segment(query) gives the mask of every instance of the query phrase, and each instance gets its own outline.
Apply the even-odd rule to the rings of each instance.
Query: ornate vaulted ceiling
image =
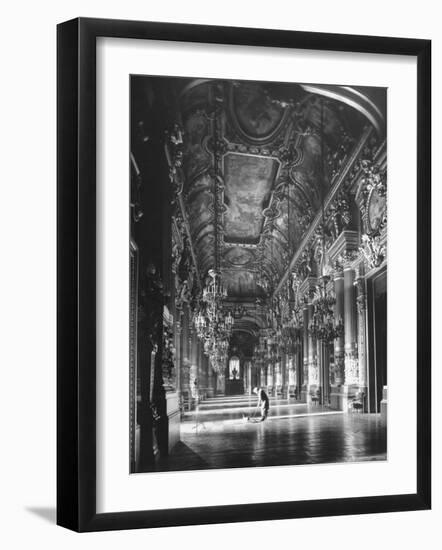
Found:
[[[228,291],[228,300],[254,305],[277,285],[316,213],[320,210],[322,202],[345,157],[369,123],[382,133],[382,111],[376,103],[376,98],[370,98],[358,90],[347,87],[204,80],[185,81],[179,97],[179,109],[185,136],[183,163],[185,182],[183,193],[195,256],[202,276],[211,268],[219,266]],[[235,326],[241,329],[241,320]]]

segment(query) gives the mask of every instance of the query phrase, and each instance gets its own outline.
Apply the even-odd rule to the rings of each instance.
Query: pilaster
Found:
[[[304,376],[303,377],[303,383],[302,390],[306,393],[309,382],[308,373],[308,366],[309,346],[308,327],[310,322],[308,305],[309,304],[305,303],[303,309],[303,348],[302,367]]]
[[[357,293],[356,302],[357,300],[358,326],[358,340],[359,362],[359,391],[363,392],[364,396],[367,396],[367,359],[366,352],[367,344],[366,327],[367,313],[366,290],[366,285],[365,276],[364,278],[358,270],[355,282]],[[366,399],[364,399],[364,412],[366,409]]]
[[[303,316],[304,334],[304,380],[303,393],[307,402],[310,402],[311,394],[319,388],[319,371],[317,349],[316,341],[309,332],[308,328],[313,315],[313,306],[311,302],[311,296],[317,285],[317,279],[313,277],[308,277],[299,285],[299,294],[304,300]]]
[[[345,355],[344,344],[345,346],[344,337],[344,333],[340,337],[334,340],[334,359],[335,363],[334,380],[334,385],[339,386],[343,385],[344,381],[344,371]],[[336,299],[335,308],[335,319],[341,318],[344,322],[344,275],[342,269],[337,269],[334,274],[334,287]]]
[[[342,390],[342,409],[348,413],[348,406],[358,390],[359,383],[358,334],[357,330],[358,322],[356,307],[355,274],[353,266],[358,254],[359,242],[359,232],[352,230],[343,230],[330,248],[329,253],[330,261],[338,267],[334,282],[336,295],[336,304],[335,309],[336,315],[343,314],[344,326],[344,337],[335,341],[335,362],[336,368],[335,381],[339,383],[339,390],[334,389],[333,406],[341,409],[341,400],[340,395]],[[344,361],[344,377],[342,377],[342,361]]]

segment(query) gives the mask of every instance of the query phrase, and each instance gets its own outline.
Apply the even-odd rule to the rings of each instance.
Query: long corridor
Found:
[[[131,164],[130,283],[130,438],[130,472],[135,473],[158,471],[378,460],[386,458],[386,429],[388,405],[387,348],[387,194],[386,89],[312,84],[138,75],[131,78]],[[264,423],[247,421],[256,411],[255,387],[271,396],[270,415]]]
[[[265,422],[259,422],[259,411],[256,406],[256,396],[224,396],[204,400],[195,410],[185,413],[181,426],[181,440],[159,465],[159,470],[194,470],[220,468],[351,462],[386,459],[386,430],[378,414],[345,413],[316,405],[309,405],[292,400],[271,397],[269,416]]]

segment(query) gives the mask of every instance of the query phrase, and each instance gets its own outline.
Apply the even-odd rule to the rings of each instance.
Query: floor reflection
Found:
[[[347,414],[324,407],[272,398],[268,419],[264,422],[247,421],[257,412],[256,400],[247,396],[214,398],[200,404],[198,410],[186,413],[181,426],[181,442],[159,466],[160,470],[182,470],[281,465],[312,464],[386,459],[386,432],[377,415],[352,413]]]

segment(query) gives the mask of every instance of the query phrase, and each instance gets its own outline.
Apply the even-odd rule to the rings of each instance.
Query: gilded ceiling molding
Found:
[[[379,268],[383,264],[386,259],[386,249],[387,251],[386,243],[381,235],[370,235],[364,234],[362,237],[362,244],[360,249],[365,259],[367,264],[370,269]]]
[[[198,263],[196,258],[190,227],[186,210],[182,195],[179,195],[178,198],[180,208],[183,218],[183,223],[184,223],[188,240],[189,248],[191,255],[193,264],[195,269],[198,288],[201,289],[201,278],[198,267]]]
[[[347,177],[350,173],[356,162],[367,145],[373,131],[372,126],[367,126],[358,142],[355,146],[351,154],[336,178],[333,185],[324,201],[324,206],[325,212],[331,206],[332,202],[336,199],[339,192]],[[319,226],[322,222],[322,212],[320,209],[316,214],[294,255],[274,291],[273,295],[277,295],[289,275],[296,270],[296,265],[301,258],[305,250],[310,244]]]
[[[359,232],[352,230],[343,230],[335,241],[330,248],[328,252],[330,261],[333,265],[337,261],[345,267],[345,262],[350,258],[349,253],[352,252],[357,251],[359,246]]]
[[[182,222],[184,225],[192,261],[195,271],[198,288],[201,289],[201,280],[195,253],[193,243],[188,217],[183,198],[183,190],[184,178],[182,169],[183,151],[183,133],[181,128],[178,124],[174,124],[172,130],[166,134],[165,151],[166,157],[169,167],[169,178],[173,186],[174,191],[178,203],[182,218]]]
[[[368,161],[361,162],[362,173],[358,185],[358,190],[356,196],[356,202],[361,212],[364,230],[367,235],[372,236],[379,234],[386,225],[387,221],[387,178],[386,169],[382,169],[376,162]]]
[[[230,84],[228,94],[228,115],[233,128],[240,138],[247,143],[253,145],[264,145],[272,142],[283,130],[291,119],[292,108],[288,106],[282,107],[282,113],[280,119],[267,135],[258,136],[253,136],[246,132],[238,119],[237,108],[235,104],[235,85]]]
[[[313,293],[317,287],[317,277],[308,276],[300,283],[298,289],[298,293],[299,299],[304,301],[304,303],[310,303],[313,296]]]
[[[387,249],[386,239],[387,217],[387,173],[385,164],[386,148],[384,142],[381,152],[375,161],[363,161],[361,164],[362,172],[358,182],[358,188],[356,196],[356,202],[361,212],[363,229],[363,233],[359,250],[365,263],[370,270],[379,268],[386,261]]]

